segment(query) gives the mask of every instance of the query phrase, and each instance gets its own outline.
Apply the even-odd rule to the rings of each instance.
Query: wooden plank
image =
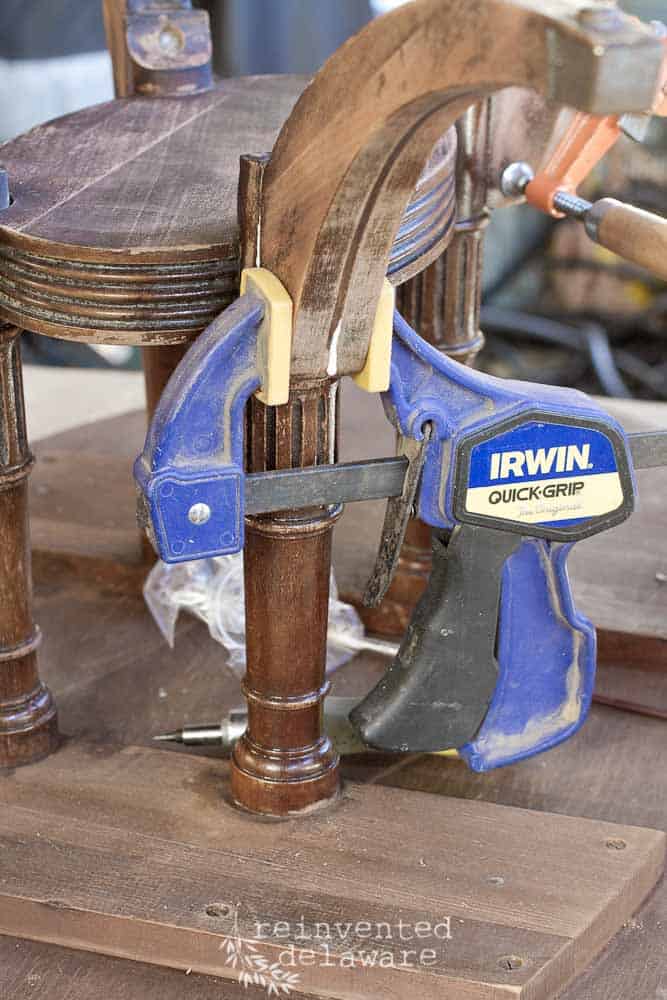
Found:
[[[225,944],[236,925],[243,942],[255,942],[261,954],[291,969],[290,945],[317,952],[313,965],[295,962],[299,980],[293,988],[328,996],[402,997],[406,995],[453,998],[551,997],[582,969],[640,904],[658,877],[664,861],[665,835],[654,831],[530,812],[379,787],[348,785],[338,805],[277,826],[246,816],[225,802],[226,767],[204,760],[136,747],[123,750],[72,744],[47,761],[3,780],[1,785],[0,928],[6,933],[235,979],[236,971],[225,964]],[[437,952],[427,965],[403,954],[420,927],[420,947]],[[369,956],[366,967],[346,968],[343,956],[352,949]],[[326,928],[311,945],[316,924],[353,924],[345,933]],[[390,953],[394,968],[373,965],[372,950]],[[395,930],[390,939],[374,925],[387,923]]]

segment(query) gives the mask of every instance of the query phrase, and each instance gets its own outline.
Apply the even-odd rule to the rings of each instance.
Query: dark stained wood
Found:
[[[266,77],[223,81],[211,92],[194,97],[120,100],[85,110],[40,127],[2,147],[2,158],[9,171],[13,202],[0,221],[0,313],[32,330],[72,339],[143,344],[179,343],[195,337],[238,293],[239,232],[236,205],[239,153],[268,150],[305,82],[297,77]]]
[[[163,391],[176,368],[187,352],[189,344],[174,344],[148,347],[142,348],[142,362],[145,376],[147,416],[148,421],[154,413]]]
[[[236,196],[240,150],[263,152],[268,149],[306,81],[301,77],[271,76],[223,80],[212,92],[189,99],[118,100],[83,110],[51,122],[3,145],[1,154],[10,174],[14,204],[2,215],[2,240],[36,253],[46,242],[56,244],[50,251],[53,256],[59,248],[83,261],[118,262],[118,255],[130,255],[132,263],[172,261],[183,259],[238,259]],[[195,150],[197,173],[192,172]]]
[[[158,5],[148,0],[120,0],[120,6],[125,16],[125,40],[132,91],[139,95],[152,97],[187,96],[203,92],[212,87],[212,43],[208,11],[193,9],[191,0],[161,0]]]
[[[224,945],[230,936],[252,943],[272,962],[307,933],[316,935],[314,965],[296,964],[299,980],[292,989],[336,997],[355,989],[367,998],[408,995],[476,1000],[510,997],[546,1000],[582,970],[649,893],[664,864],[665,835],[655,831],[412,793],[409,797],[391,788],[349,785],[337,807],[279,825],[259,824],[225,804],[224,770],[203,760],[136,748],[121,751],[72,745],[50,760],[2,784],[0,928],[11,933],[236,979],[238,974],[225,961]],[[432,926],[451,917],[451,944],[430,933],[421,940],[437,952],[431,965],[398,969],[358,967],[353,973],[324,959],[326,941],[333,956],[380,947],[399,961],[406,942],[373,929],[378,922],[412,930],[423,921]],[[315,924],[336,921],[372,924],[369,939],[317,932]],[[288,922],[287,932],[258,931],[258,924]]]
[[[222,81],[210,93],[184,98],[129,98],[90,108],[40,127],[2,146],[2,159],[9,172],[13,203],[0,217],[0,312],[9,320],[34,331],[77,340],[146,345],[179,343],[193,339],[238,293],[239,249],[237,194],[240,155],[267,152],[306,81],[297,77],[257,77]],[[406,227],[413,227],[411,245],[397,244],[395,281],[432,258],[451,235],[451,145],[440,143],[415,192],[415,203],[431,192],[432,198],[416,225],[414,204],[406,214]],[[408,248],[417,258],[401,265]]]
[[[50,692],[39,678],[37,656],[42,634],[33,619],[31,559],[29,533],[27,480],[34,462],[27,443],[19,338],[20,332],[12,327],[0,324],[0,768],[11,768],[36,761],[54,750],[59,741],[55,703]]]
[[[322,728],[322,703],[328,689],[325,674],[332,530],[340,510],[316,508],[246,519],[245,576],[247,671],[243,686],[249,713],[248,732],[234,748],[232,767],[232,789],[236,802],[255,812],[284,816],[333,798],[339,791],[338,758]],[[247,439],[247,468],[252,471],[309,466],[331,461],[335,454],[337,385],[330,379],[292,391],[289,403],[272,409],[253,399],[249,408]]]
[[[142,9],[151,6],[138,1],[131,4],[131,23],[127,21],[128,11],[127,0],[102,0],[108,46],[113,65],[115,94],[117,98],[127,97],[137,92],[146,93],[146,86],[153,96],[187,96],[192,92],[192,86],[182,92],[182,69],[193,78],[189,81],[196,91],[211,89],[211,37],[206,14],[197,14],[198,24],[186,12],[184,25],[182,12],[191,9],[191,4],[185,0],[177,0],[157,13],[142,15]],[[146,387],[147,410],[149,419],[153,414],[168,380],[185,353],[186,346],[172,345],[143,350],[142,355]],[[136,53],[136,38],[150,37],[154,46],[166,29],[166,40],[176,40],[176,49],[167,67],[146,66],[135,60],[130,52]],[[206,58],[202,64],[192,67],[186,40],[191,38],[196,33],[201,47],[206,49]],[[188,30],[188,35],[183,34],[183,26]]]
[[[259,254],[261,215],[261,196],[264,174],[271,154],[266,153],[257,155],[243,154],[240,159],[238,199],[238,216],[241,242],[240,249],[240,265],[241,269],[257,267],[259,263]]]

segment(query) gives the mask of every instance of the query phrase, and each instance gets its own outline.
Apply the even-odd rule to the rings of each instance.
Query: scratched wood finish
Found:
[[[0,155],[9,172],[13,204],[0,215],[0,314],[34,331],[77,340],[145,345],[174,344],[191,340],[238,294],[239,242],[237,199],[240,154],[269,151],[306,80],[298,77],[258,77],[222,81],[209,93],[187,98],[128,98],[84,110],[39,127],[1,147]],[[450,236],[453,222],[452,143],[440,142],[420,179],[396,246],[394,280],[400,280],[438,255]]]
[[[103,0],[103,12],[108,46],[113,68],[115,97],[120,98],[128,97],[139,91],[145,93],[146,82],[153,88],[152,96],[190,96],[187,86],[184,94],[178,91],[183,82],[179,69],[193,76],[189,50],[178,44],[170,66],[148,76],[147,82],[144,70],[131,56],[131,28],[126,21],[128,13],[127,0]],[[144,348],[142,354],[146,391],[147,414],[150,419],[171,375],[185,354],[188,345],[166,345],[161,347]],[[179,41],[184,38],[180,24],[171,22],[171,15],[181,16],[179,9],[189,9],[191,5],[185,0],[175,0],[174,4],[154,15],[144,32],[159,40],[162,30],[168,30],[167,38]],[[207,54],[206,64],[194,67],[194,80],[186,81],[194,84],[205,83],[201,90],[211,89],[211,61],[212,49],[209,26],[206,21],[206,28],[200,37]],[[135,2],[132,13],[140,12],[141,5]],[[155,21],[157,16],[159,27],[156,31]],[[194,27],[189,21],[187,26]]]
[[[33,762],[51,752],[58,744],[56,708],[51,693],[39,678],[37,659],[42,634],[33,619],[31,559],[28,517],[28,495],[27,482],[33,463],[27,440],[19,340],[20,330],[0,324],[0,768],[8,768]]]
[[[221,946],[236,933],[272,961],[309,932],[319,962],[297,966],[299,981],[292,990],[329,996],[402,997],[484,1000],[552,997],[588,964],[649,893],[664,865],[665,835],[656,831],[413,793],[409,796],[390,788],[348,785],[338,805],[305,819],[259,824],[224,802],[228,791],[223,768],[208,761],[139,748],[121,750],[72,745],[50,759],[2,783],[0,928],[7,933],[237,979]],[[424,921],[433,926],[450,916],[452,940],[444,945],[433,932],[423,938],[437,953],[427,969],[410,958],[403,969],[321,967],[327,940],[334,956],[378,946],[371,930],[370,945],[360,935],[318,938],[315,923],[385,923],[410,929]],[[399,965],[406,941],[395,938],[381,945]],[[256,926],[287,921],[285,936]]]
[[[2,147],[1,157],[9,172],[13,205],[0,215],[0,314],[34,331],[72,339],[145,345],[183,342],[197,335],[238,293],[239,232],[236,203],[239,153],[269,150],[305,81],[295,77],[265,77],[223,81],[209,93],[187,98],[129,98],[90,108],[35,129]]]

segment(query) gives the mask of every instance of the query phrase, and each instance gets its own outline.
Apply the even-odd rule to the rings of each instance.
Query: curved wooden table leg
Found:
[[[33,620],[31,562],[27,499],[27,481],[33,461],[27,442],[18,329],[3,324],[0,328],[0,768],[10,768],[33,762],[51,753],[59,743],[55,703],[48,688],[41,682],[38,674],[37,655],[41,634]]]
[[[465,364],[472,364],[485,341],[479,326],[481,297],[484,231],[488,222],[486,172],[485,166],[490,140],[490,101],[483,101],[471,108],[457,124],[458,147],[457,186],[458,219],[450,245],[434,263],[397,290],[397,309],[422,337],[444,353]],[[405,633],[415,606],[427,584],[431,568],[431,530],[422,522],[414,517],[409,524],[394,578],[385,597],[377,608],[357,606],[366,627],[372,633],[389,638],[400,637]]]

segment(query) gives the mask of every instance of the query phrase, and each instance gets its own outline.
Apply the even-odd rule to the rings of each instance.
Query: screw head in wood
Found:
[[[524,959],[517,956],[511,955],[509,956],[504,956],[499,959],[497,963],[499,967],[505,971],[512,972],[521,969],[525,963]]]

